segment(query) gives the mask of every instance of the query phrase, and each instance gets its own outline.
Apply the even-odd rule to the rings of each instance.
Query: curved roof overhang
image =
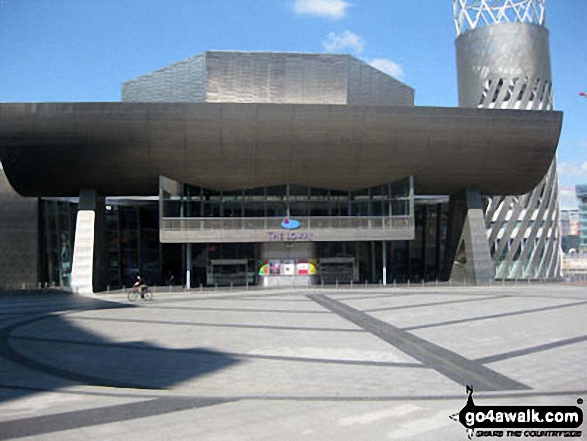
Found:
[[[12,186],[23,196],[76,196],[81,188],[93,188],[103,195],[155,195],[158,190],[158,176],[163,175],[182,182],[217,190],[250,188],[288,183],[313,187],[349,190],[374,186],[414,175],[417,194],[450,194],[465,188],[477,189],[486,194],[522,194],[528,192],[542,179],[554,157],[561,129],[562,113],[496,109],[327,105],[194,103],[116,103],[22,103],[0,104],[0,158]]]

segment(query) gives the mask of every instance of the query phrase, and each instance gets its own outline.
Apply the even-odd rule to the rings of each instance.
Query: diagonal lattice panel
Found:
[[[457,58],[459,78],[459,105],[463,107],[495,108],[531,111],[548,111],[554,108],[548,37],[548,32],[545,28],[545,0],[453,0],[454,16],[457,35]],[[488,240],[495,267],[495,277],[501,279],[531,279],[558,278],[561,273],[561,263],[557,177],[555,160],[544,178],[532,191],[524,195],[495,195],[487,198],[485,213]]]
[[[525,23],[543,25],[545,24],[545,0],[453,0],[454,18],[457,36],[469,30],[482,26],[500,23]]]

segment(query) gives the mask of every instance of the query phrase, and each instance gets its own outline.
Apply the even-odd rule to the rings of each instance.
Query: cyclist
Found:
[[[139,275],[137,275],[137,278],[133,286],[134,287],[138,290],[142,299],[144,299],[145,291],[146,291],[148,287],[143,278]]]

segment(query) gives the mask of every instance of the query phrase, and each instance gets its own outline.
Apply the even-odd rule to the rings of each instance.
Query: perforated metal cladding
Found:
[[[347,55],[246,52],[226,52],[210,51],[124,83],[122,97],[123,101],[156,102],[203,102],[311,104],[399,105],[414,105],[414,90],[408,86],[359,60]]]
[[[501,76],[486,80],[486,83],[480,97],[479,103],[479,107],[533,110],[546,110],[552,107],[552,83],[548,80],[537,78],[531,78],[527,75],[521,79],[517,77],[511,78]]]
[[[548,30],[540,25],[526,23],[533,22],[538,16],[529,15],[513,16],[517,23],[507,23],[504,18],[496,17],[495,24],[482,23],[481,18],[472,25],[477,29],[469,30],[458,37],[456,41],[460,106],[467,107],[544,111],[553,110],[553,96],[548,34]],[[561,274],[560,234],[558,222],[559,214],[556,163],[555,159],[546,175],[533,191],[521,196],[493,196],[488,198],[485,214],[488,231],[488,238],[497,278],[516,279],[539,279],[558,278]],[[521,6],[530,2],[516,2]]]
[[[466,107],[503,108],[530,110],[547,110],[553,107],[548,30],[541,26],[522,24],[498,24],[470,31],[460,36],[456,42],[459,88],[459,106]]]

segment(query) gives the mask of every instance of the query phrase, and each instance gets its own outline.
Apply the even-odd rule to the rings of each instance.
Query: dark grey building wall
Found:
[[[414,176],[416,192],[420,194],[449,194],[464,188],[476,188],[488,194],[519,194],[528,191],[542,178],[554,156],[562,124],[561,112],[525,112],[513,110],[441,108],[410,106],[366,106],[324,105],[180,103],[0,103],[0,156],[12,186],[25,196],[76,197],[80,188],[95,188],[102,196],[157,195],[159,175],[182,182],[216,190],[230,190],[289,184],[321,188],[355,190]]]
[[[4,171],[0,167],[0,289],[20,288],[24,284],[28,286],[36,286],[38,279],[38,198],[23,198],[14,191],[6,178]]]

